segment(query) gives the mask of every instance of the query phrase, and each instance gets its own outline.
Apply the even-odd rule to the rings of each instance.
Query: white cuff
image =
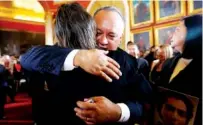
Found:
[[[121,109],[121,116],[118,122],[127,122],[129,120],[130,116],[130,111],[127,105],[123,103],[117,103],[117,104]]]
[[[64,63],[62,70],[63,71],[70,71],[74,69],[75,67],[73,63],[74,62],[74,58],[77,53],[79,50],[72,50],[67,56]]]

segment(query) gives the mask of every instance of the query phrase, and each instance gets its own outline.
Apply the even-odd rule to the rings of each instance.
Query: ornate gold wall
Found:
[[[194,14],[201,14],[202,12],[202,1],[192,1],[194,0],[186,1],[154,1],[146,0],[142,1],[138,0],[132,0],[134,1],[129,1],[130,12],[131,36],[131,40],[137,44],[140,49],[144,51],[153,45],[166,44],[170,44],[173,33],[180,20],[182,17]]]

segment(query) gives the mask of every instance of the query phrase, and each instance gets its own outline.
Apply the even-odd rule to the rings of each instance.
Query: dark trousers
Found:
[[[0,87],[0,119],[3,118],[4,114],[4,106],[6,102],[6,87]]]
[[[9,78],[11,79],[7,80],[7,82],[9,86],[7,88],[7,94],[9,97],[12,103],[13,102],[15,101],[16,87],[16,85],[13,78]]]
[[[50,116],[52,116],[51,112],[49,111],[53,110],[49,108],[51,104],[50,101],[50,99],[49,92],[42,90],[44,91],[37,91],[37,93],[33,93],[32,100],[32,108],[33,120],[39,125],[48,125],[52,124],[47,122],[52,121]]]
[[[6,88],[6,93],[10,99],[12,103],[13,102],[15,101],[15,92],[13,88],[13,85],[11,88],[9,87]]]

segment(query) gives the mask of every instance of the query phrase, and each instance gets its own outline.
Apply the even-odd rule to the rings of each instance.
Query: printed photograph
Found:
[[[160,87],[158,90],[157,95],[155,110],[154,125],[194,125],[194,122],[196,114],[197,108],[199,101],[199,99],[195,97],[174,91],[164,88]]]

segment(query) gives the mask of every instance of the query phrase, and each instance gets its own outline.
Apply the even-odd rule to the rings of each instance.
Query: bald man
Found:
[[[78,66],[82,68],[86,71],[93,74],[97,75],[99,71],[105,79],[107,75],[109,75],[114,77],[113,81],[109,79],[114,85],[117,81],[116,79],[120,78],[119,80],[122,84],[122,80],[126,80],[126,83],[129,84],[128,89],[127,95],[132,96],[129,98],[122,101],[124,102],[117,102],[115,103],[105,97],[100,96],[98,97],[90,97],[94,103],[89,103],[89,101],[78,101],[75,109],[76,115],[86,122],[86,124],[90,124],[109,123],[112,125],[112,121],[115,124],[133,124],[141,119],[143,112],[143,105],[148,102],[148,98],[151,93],[151,88],[146,80],[142,74],[137,73],[137,61],[132,59],[127,53],[119,48],[117,47],[120,45],[124,29],[124,19],[122,15],[119,10],[114,7],[103,7],[96,11],[94,17],[97,27],[96,41],[100,49],[107,50],[111,50],[115,51],[115,55],[111,53],[108,58],[104,53],[106,52],[99,50],[74,50],[61,48],[52,46],[42,47],[36,47],[27,52],[22,58],[21,61],[22,66],[28,70],[33,71],[38,71],[44,73],[59,74],[61,69],[66,70],[71,70]],[[120,73],[117,67],[117,63],[122,66],[120,69],[123,73],[120,77]],[[119,54],[126,58],[119,58]],[[44,68],[45,64],[48,68]],[[125,68],[123,64],[128,67]],[[113,62],[115,60],[118,62]],[[113,59],[109,58],[112,57]]]

